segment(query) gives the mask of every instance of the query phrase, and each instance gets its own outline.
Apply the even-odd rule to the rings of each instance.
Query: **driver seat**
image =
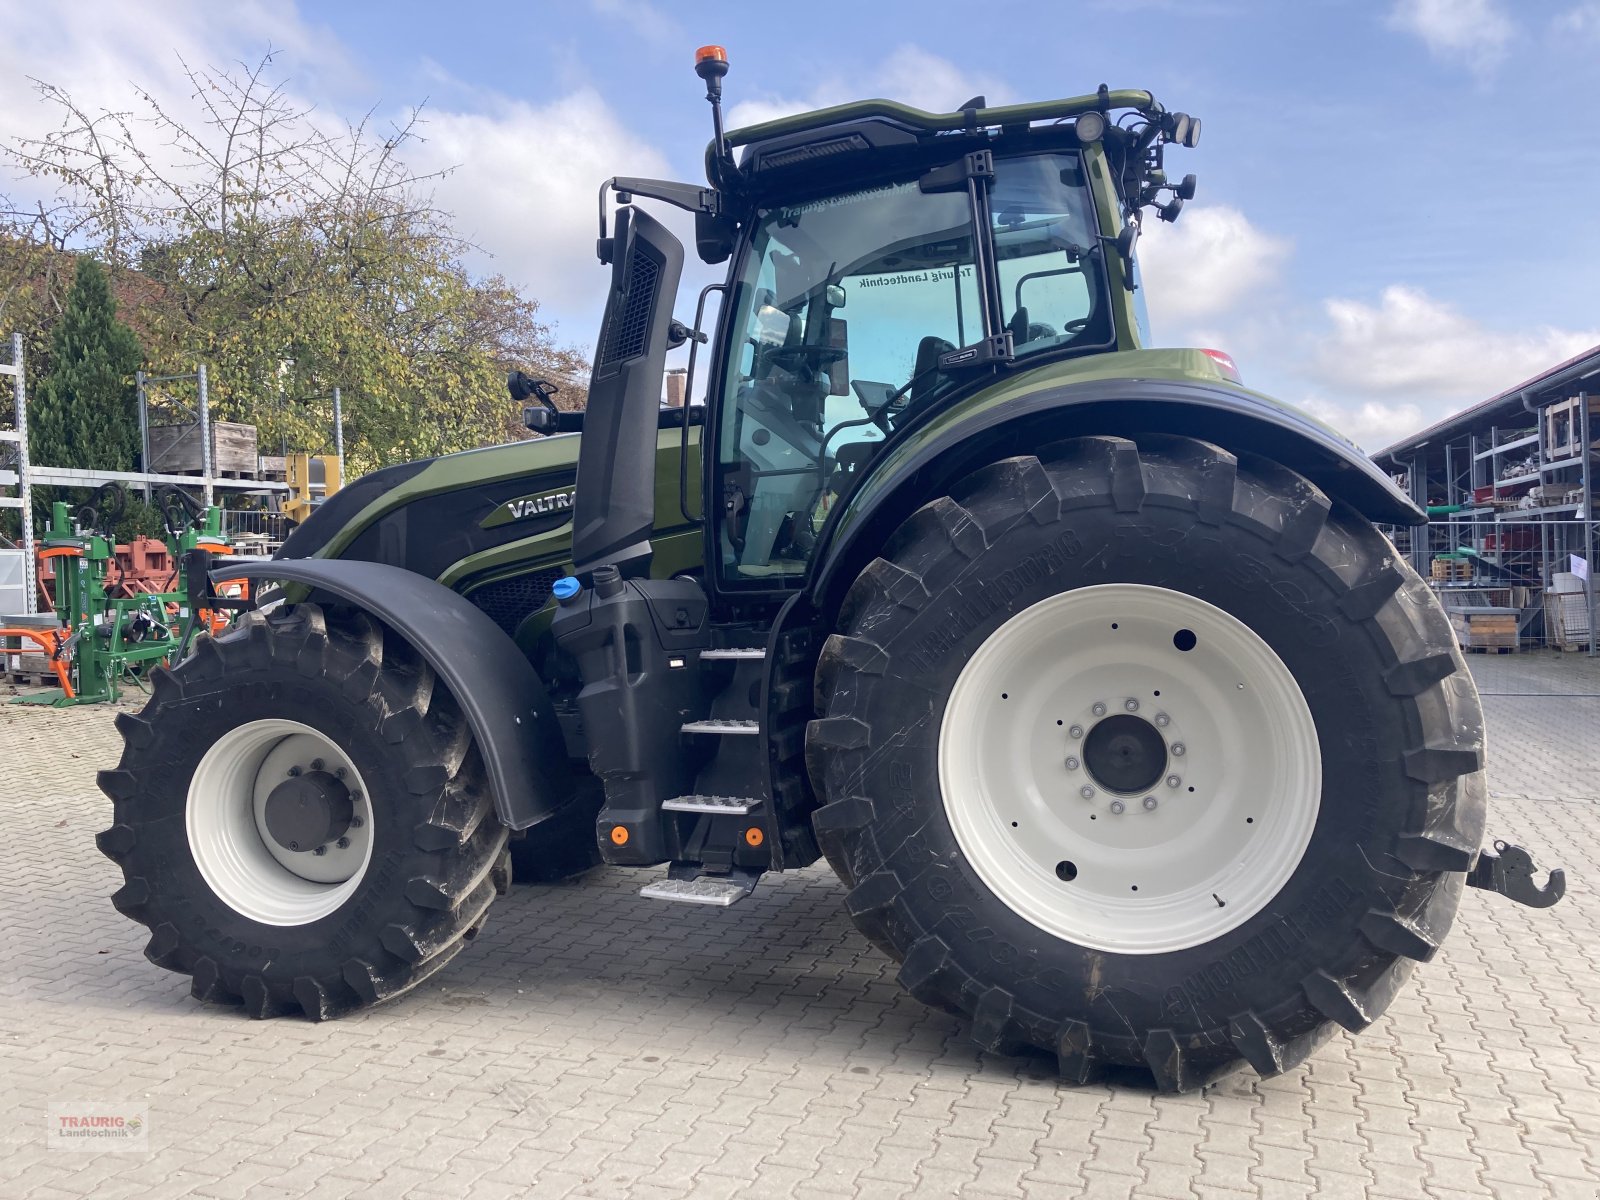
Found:
[[[913,370],[913,382],[907,397],[907,407],[913,406],[938,389],[942,376],[936,370],[940,356],[958,348],[947,340],[934,335],[922,337],[919,343]]]

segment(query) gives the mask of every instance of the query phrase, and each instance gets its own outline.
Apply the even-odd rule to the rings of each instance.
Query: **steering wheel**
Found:
[[[801,344],[774,348],[768,352],[767,357],[770,362],[792,373],[796,373],[805,368],[825,368],[844,359],[848,353],[845,349],[833,346]]]

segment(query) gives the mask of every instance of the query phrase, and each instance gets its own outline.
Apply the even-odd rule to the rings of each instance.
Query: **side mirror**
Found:
[[[726,261],[730,256],[736,242],[737,225],[731,217],[697,211],[695,215],[696,246],[699,256],[705,263],[714,265]]]
[[[523,424],[531,431],[547,436],[557,431],[558,413],[542,406],[528,405],[523,408]]]
[[[1137,277],[1134,270],[1134,250],[1139,234],[1139,226],[1130,222],[1125,225],[1112,242],[1123,264],[1124,278],[1129,291],[1134,291],[1138,288]]]

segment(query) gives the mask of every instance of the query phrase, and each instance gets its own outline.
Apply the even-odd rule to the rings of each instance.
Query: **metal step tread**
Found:
[[[689,795],[668,799],[662,803],[662,809],[669,811],[739,815],[748,814],[760,805],[760,801],[745,797]]]
[[[766,658],[766,649],[762,647],[732,647],[730,648],[715,648],[702,651],[700,656],[702,660],[758,660]]]
[[[739,720],[712,718],[684,723],[681,727],[681,732],[697,734],[747,735],[759,735],[759,722],[754,720]]]
[[[663,879],[646,885],[640,889],[639,895],[646,898],[673,902],[728,906],[740,901],[750,894],[751,888],[745,883],[726,878],[701,876],[691,880]]]

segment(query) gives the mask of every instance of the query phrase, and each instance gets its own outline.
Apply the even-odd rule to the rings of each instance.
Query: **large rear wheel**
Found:
[[[1415,962],[1429,958],[1448,929],[1483,831],[1482,717],[1475,689],[1433,596],[1368,522],[1286,469],[1188,439],[1085,439],[984,469],[909,521],[855,583],[821,659],[808,763],[824,805],[814,818],[821,845],[851,889],[846,904],[863,931],[901,962],[900,981],[922,1000],[968,1015],[980,1046],[1009,1053],[1031,1046],[1055,1055],[1066,1078],[1083,1081],[1105,1066],[1143,1068],[1166,1090],[1194,1088],[1244,1062],[1269,1075],[1298,1064],[1337,1025],[1359,1031],[1383,1012]]]

